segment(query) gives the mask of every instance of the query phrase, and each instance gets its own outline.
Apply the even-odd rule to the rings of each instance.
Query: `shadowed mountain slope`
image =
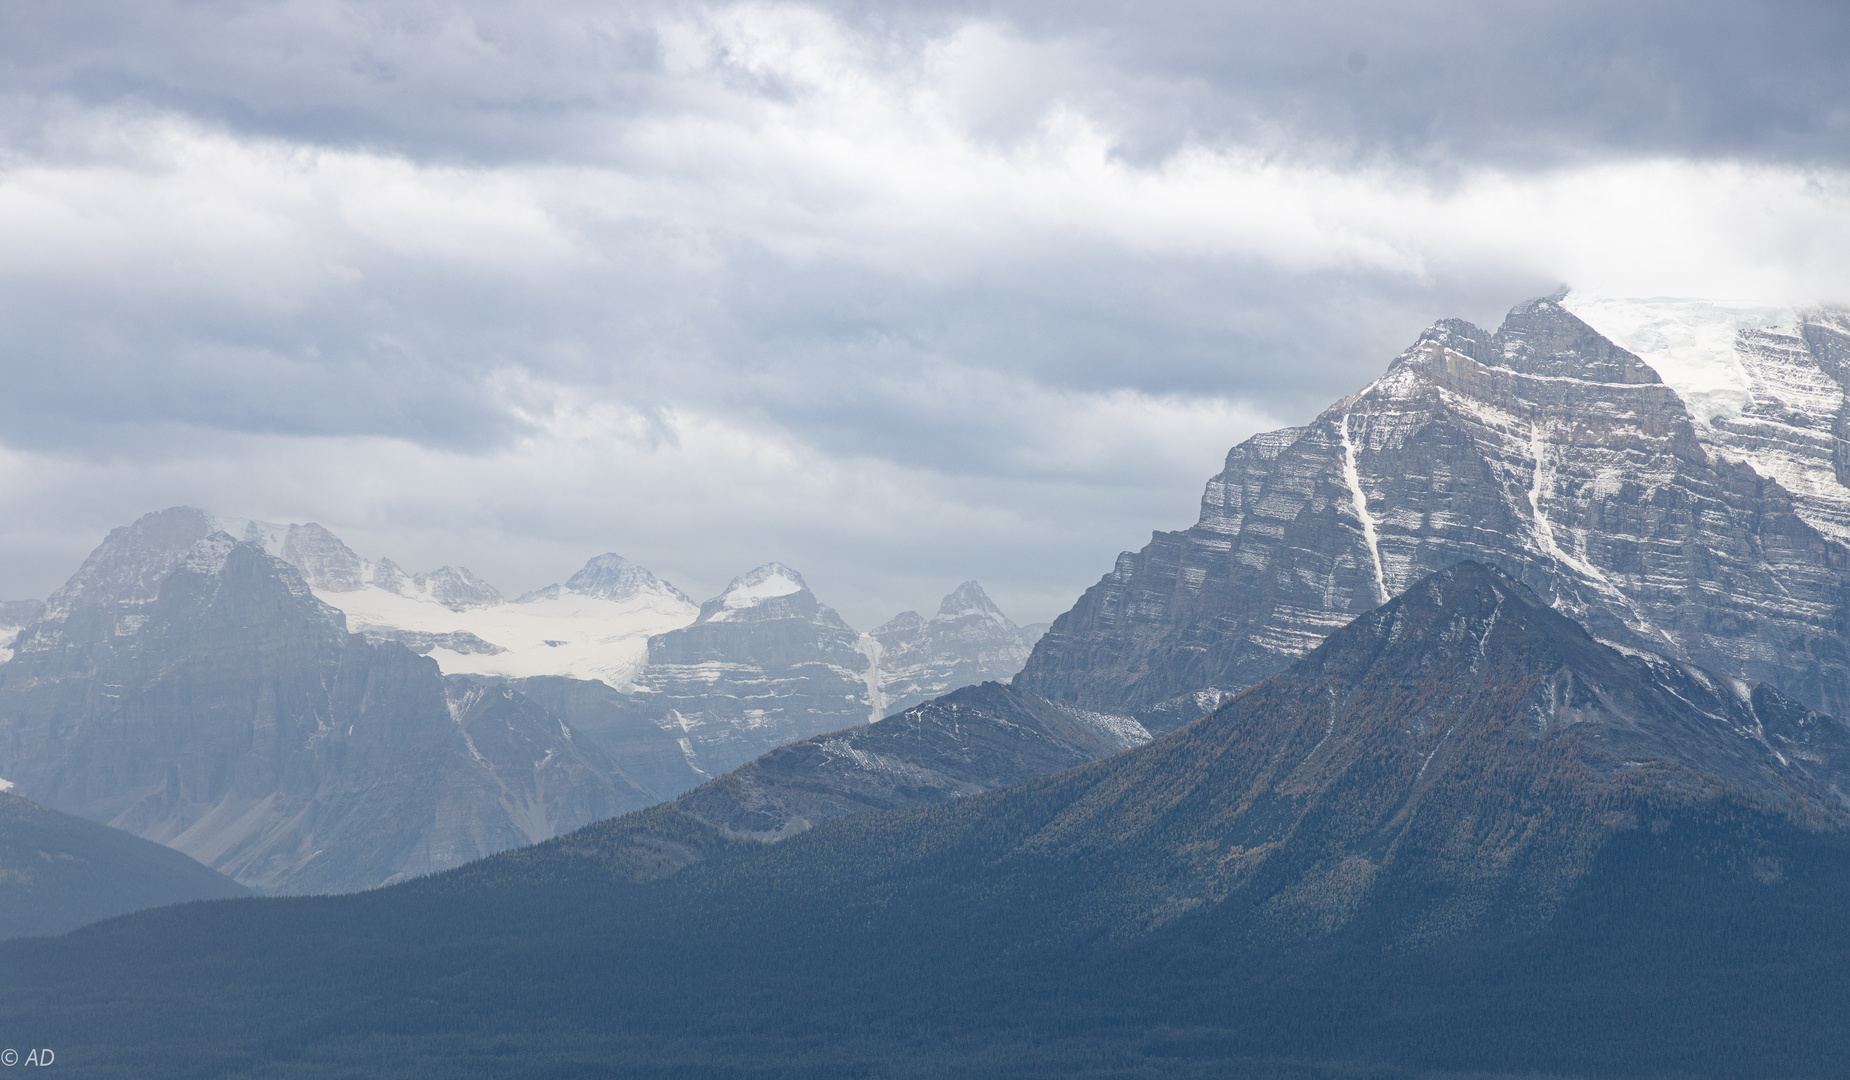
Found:
[[[11,794],[0,793],[0,939],[62,933],[87,923],[141,909],[193,900],[247,896],[248,889],[178,852],[119,830],[58,812]]]
[[[230,903],[136,914],[57,940],[0,946],[0,1026],[38,1031],[80,1077],[132,1066],[145,1076],[545,1076],[590,1071],[632,1076],[1428,1076],[1468,1072],[1530,1076],[1836,1076],[1850,1047],[1850,848],[1845,835],[1846,729],[1770,690],[1606,648],[1510,579],[1470,563],[1428,578],[1201,722],[1135,750],[988,795],[835,821],[773,846],[734,839],[672,807],[659,807],[421,881],[358,896]]]
[[[1144,744],[1150,735],[1133,720],[1077,709],[990,682],[960,689],[871,724],[814,737],[781,747],[676,800],[676,808],[729,834],[776,841],[834,819],[872,811],[924,805],[988,792]]]

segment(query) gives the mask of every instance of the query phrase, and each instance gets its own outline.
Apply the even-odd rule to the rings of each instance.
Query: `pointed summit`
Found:
[[[892,715],[956,689],[988,681],[1007,681],[1019,670],[1033,645],[991,600],[977,581],[965,581],[943,598],[936,615],[927,621],[914,612],[902,612],[870,635],[879,643],[882,690],[886,700],[882,715]]]
[[[1833,514],[1850,523],[1849,494],[1833,510],[1811,492],[1842,490],[1832,470],[1835,416],[1803,431],[1791,420],[1760,421],[1728,452],[1707,452],[1696,422],[1677,393],[1635,355],[1602,336],[1552,297],[1518,304],[1494,335],[1457,319],[1437,322],[1378,379],[1304,425],[1253,437],[1229,451],[1224,470],[1205,485],[1199,522],[1185,531],[1155,534],[1142,552],[1127,552],[1039,641],[1014,685],[1057,701],[1132,714],[1157,734],[1197,719],[1232,694],[1283,669],[1335,630],[1433,572],[1467,559],[1494,566],[1601,639],[1781,687],[1820,711],[1850,715],[1850,672],[1832,599],[1850,588],[1844,545],[1811,524]],[[1828,342],[1819,331],[1816,347],[1794,337],[1772,361],[1806,354],[1821,379]],[[1783,400],[1841,402],[1844,396],[1794,390]]]
[[[988,596],[976,580],[964,582],[944,598],[935,619],[942,620],[952,620],[975,616],[1006,625],[1014,626]]]
[[[622,600],[644,593],[661,593],[692,604],[686,595],[645,568],[614,553],[607,553],[592,558],[566,582],[565,589],[605,599]]]

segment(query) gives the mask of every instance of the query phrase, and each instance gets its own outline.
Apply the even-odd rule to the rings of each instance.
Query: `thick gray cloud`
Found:
[[[1603,154],[1694,154],[1842,165],[1850,151],[1850,72],[1842,62],[1850,10],[1830,0],[1744,4],[1727,0],[1657,0],[1619,5],[1588,0],[1525,4],[1355,0],[1320,4],[1059,2],[1040,0],[952,3],[825,4],[880,46],[897,68],[970,19],[991,21],[1049,49],[1023,57],[1009,76],[977,88],[977,128],[1005,141],[1035,127],[1049,99],[1068,99],[1119,127],[1127,152],[1161,156],[1191,137],[1366,155],[1388,153],[1442,168],[1481,159],[1539,165]],[[686,8],[664,4],[531,3],[139,2],[11,4],[0,17],[0,63],[15,92],[66,95],[92,106],[130,101],[211,119],[251,133],[468,161],[599,157],[610,125],[684,102],[664,76],[661,19]],[[757,75],[750,88],[771,97],[790,91],[775,75]]]
[[[1486,15],[1482,5],[1179,5],[405,4],[140,2],[11,6],[0,11],[0,239],[0,595],[44,595],[107,527],[171,501],[275,520],[320,519],[363,550],[415,566],[465,562],[512,591],[560,580],[588,555],[616,548],[699,594],[767,557],[792,562],[861,626],[978,576],[1022,619],[1050,617],[1151,528],[1183,525],[1227,446],[1259,429],[1298,421],[1373,377],[1428,322],[1453,314],[1493,323],[1508,305],[1569,280],[1610,290],[1816,300],[1850,295],[1843,16],[1834,5],[1533,5]]]

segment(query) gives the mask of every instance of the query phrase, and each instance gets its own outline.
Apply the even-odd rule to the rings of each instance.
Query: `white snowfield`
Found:
[[[709,622],[727,621],[731,613],[756,607],[761,601],[798,593],[806,587],[794,572],[778,564],[767,564],[733,582],[721,596],[721,609],[708,618]]]
[[[5,622],[0,622],[0,664],[6,663],[13,655],[13,645],[19,632],[24,628],[23,624],[13,624]]]
[[[505,652],[462,652],[439,646],[428,652],[445,674],[479,674],[515,678],[549,675],[601,680],[618,689],[631,683],[647,659],[649,637],[684,627],[694,622],[699,608],[669,591],[646,590],[615,600],[562,589],[550,589],[530,599],[493,604],[456,611],[433,600],[403,596],[370,584],[351,591],[314,590],[317,598],[345,613],[350,631],[394,630],[443,635],[466,632]]]
[[[1736,351],[1740,331],[1794,325],[1799,315],[1792,308],[1749,301],[1654,297],[1650,298],[1614,297],[1571,291],[1561,301],[1562,306],[1611,341],[1638,356],[1678,393],[1694,417],[1706,424],[1717,416],[1739,416],[1753,400],[1753,380]]]
[[[1569,293],[1561,304],[1608,339],[1640,357],[1682,398],[1699,424],[1697,435],[1707,450],[1720,457],[1749,465],[1760,475],[1775,480],[1793,496],[1796,513],[1825,535],[1850,543],[1850,490],[1838,479],[1835,425],[1846,395],[1824,359],[1814,354],[1800,329],[1806,323],[1845,333],[1850,316],[1841,310],[1803,310],[1754,302],[1664,298],[1614,298]]]

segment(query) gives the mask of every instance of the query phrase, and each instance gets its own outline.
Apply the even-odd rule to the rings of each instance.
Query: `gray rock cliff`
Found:
[[[1308,425],[1259,435],[1234,448],[1203,496],[1199,523],[1184,531],[1156,534],[1141,552],[1129,553],[1043,636],[1014,686],[1060,701],[1133,714],[1158,733],[1198,718],[1231,694],[1282,669],[1337,628],[1428,574],[1468,558],[1497,567],[1605,640],[1776,686],[1817,709],[1850,714],[1850,596],[1845,587],[1850,550],[1804,517],[1795,495],[1748,463],[1711,450],[1678,396],[1648,367],[1547,298],[1517,306],[1494,335],[1455,319],[1434,325],[1374,383],[1328,409]]]

